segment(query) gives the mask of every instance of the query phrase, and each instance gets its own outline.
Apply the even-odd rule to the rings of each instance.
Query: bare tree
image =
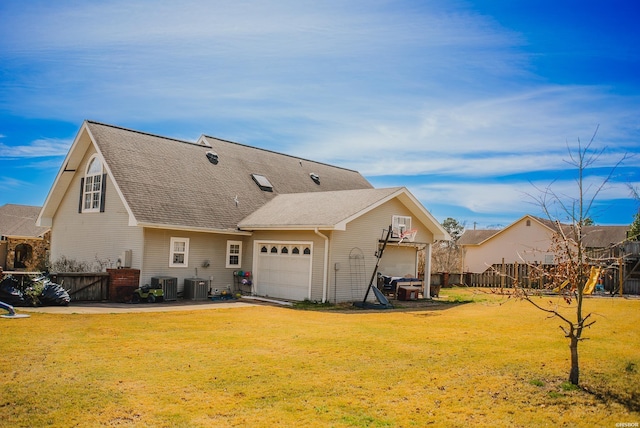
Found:
[[[615,170],[628,156],[624,156],[612,167],[608,176],[596,187],[586,186],[585,179],[585,171],[595,164],[605,149],[595,150],[591,147],[597,132],[597,128],[589,142],[584,148],[579,139],[576,150],[568,147],[569,160],[565,160],[577,173],[576,181],[577,193],[574,197],[557,193],[553,189],[553,183],[543,189],[537,188],[539,194],[532,197],[555,226],[551,250],[554,254],[556,263],[554,268],[549,271],[538,271],[539,275],[547,277],[547,287],[555,289],[562,293],[566,306],[550,301],[546,305],[538,298],[533,298],[540,293],[514,285],[516,296],[531,303],[537,308],[562,321],[561,329],[569,340],[571,359],[569,382],[575,385],[579,385],[579,360],[578,345],[583,339],[584,330],[595,324],[591,313],[586,314],[583,306],[584,291],[593,261],[589,258],[584,243],[583,227],[591,223],[590,212],[597,198],[609,182]],[[561,222],[558,218],[561,214],[568,220]]]
[[[464,230],[464,225],[457,221],[456,219],[450,217],[445,219],[442,223],[443,228],[448,232],[452,239],[449,241],[440,241],[434,244],[432,251],[433,270],[437,272],[457,272],[460,266],[460,254],[459,247],[457,243]]]

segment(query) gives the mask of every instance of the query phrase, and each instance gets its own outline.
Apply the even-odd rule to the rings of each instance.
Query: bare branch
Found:
[[[562,326],[559,326],[559,327],[564,333],[566,338],[567,337],[571,337],[572,334],[573,333]]]
[[[537,308],[544,312],[551,314],[552,314],[552,316],[560,318],[563,321],[572,327],[575,324],[560,314],[557,310],[549,309],[543,307],[534,302],[528,295],[524,299],[529,302]]]
[[[589,213],[598,196],[605,187],[611,180],[615,171],[616,171],[619,166],[629,158],[629,155],[625,153],[621,159],[612,167],[606,179],[603,179],[600,185],[589,201],[586,208],[584,213],[587,218]]]

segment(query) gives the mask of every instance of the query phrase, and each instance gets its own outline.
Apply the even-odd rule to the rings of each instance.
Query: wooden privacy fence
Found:
[[[547,270],[553,265],[545,265],[531,266],[527,264],[496,264],[490,269],[482,273],[464,273],[464,284],[475,287],[513,287],[516,280],[520,287],[531,288],[546,288],[549,279],[539,273]]]
[[[85,273],[74,273],[54,273],[50,275],[51,281],[61,285],[67,290],[72,301],[104,301],[109,299],[109,274],[105,272]]]
[[[544,286],[533,274],[533,268],[527,265],[509,264],[502,265],[498,264],[483,273],[431,273],[431,284],[445,287],[453,285],[463,285],[477,287],[512,287],[516,278],[521,286],[529,288],[534,288]],[[545,268],[543,265],[537,268]]]
[[[640,295],[640,279],[634,279],[636,278],[632,279],[628,279],[624,282],[623,293],[623,294],[627,294]]]
[[[463,274],[457,273],[431,273],[431,285],[447,287],[453,285],[463,284]]]
[[[531,266],[526,264],[496,264],[490,269],[482,273],[431,273],[431,284],[445,287],[455,285],[464,285],[472,287],[502,288],[512,288],[516,279],[521,287],[528,288],[551,288],[549,277],[542,277],[533,271],[538,270],[547,270],[554,265]],[[606,293],[620,293],[620,282],[619,269],[615,267],[604,270],[600,282]],[[622,295],[640,295],[640,278],[629,275],[628,271],[625,271],[622,286]]]

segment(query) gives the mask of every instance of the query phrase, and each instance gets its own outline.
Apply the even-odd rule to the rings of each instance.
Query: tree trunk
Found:
[[[569,382],[572,384],[577,386],[579,383],[579,370],[578,347],[578,342],[579,342],[578,338],[572,335],[570,338],[571,365],[569,377]]]

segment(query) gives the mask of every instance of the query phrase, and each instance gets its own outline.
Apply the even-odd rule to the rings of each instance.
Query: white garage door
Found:
[[[262,242],[257,245],[258,252],[256,269],[254,271],[254,277],[257,295],[301,301],[310,298],[311,270],[311,244]]]

